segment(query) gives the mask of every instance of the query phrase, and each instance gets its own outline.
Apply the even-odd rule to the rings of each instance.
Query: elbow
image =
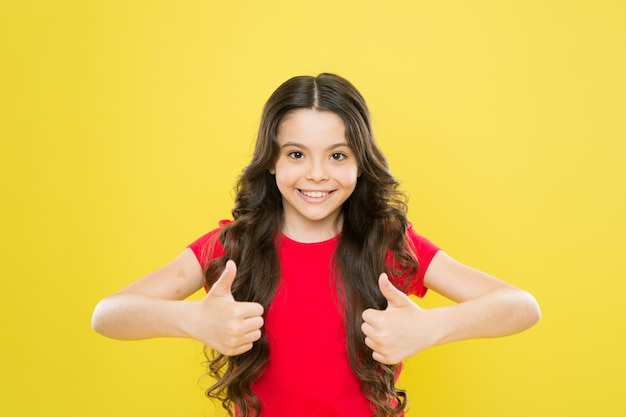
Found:
[[[95,308],[92,314],[91,321],[91,326],[94,331],[101,334],[103,325],[102,323],[102,319],[99,313],[99,303]]]
[[[526,331],[538,323],[541,318],[541,311],[538,303],[534,296],[528,292],[517,288],[506,290],[503,294],[508,294],[502,299],[503,303],[502,318],[504,327],[502,328],[503,332],[497,336],[504,336],[511,335]]]
[[[536,324],[541,320],[541,310],[539,304],[533,295],[523,290],[523,307],[522,309],[525,320],[526,328],[530,328]]]
[[[96,305],[92,314],[91,321],[91,326],[94,331],[98,333],[106,336],[107,321],[106,319],[107,315],[105,309],[106,311],[106,306],[104,306],[104,299]]]

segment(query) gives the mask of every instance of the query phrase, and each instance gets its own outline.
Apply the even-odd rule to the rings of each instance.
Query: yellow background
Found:
[[[274,2],[160,1],[5,1],[0,2],[0,174],[2,203],[0,291],[0,414],[4,416],[153,416],[213,416],[214,408],[198,388],[202,358],[200,346],[191,340],[112,341],[93,333],[89,319],[96,301],[176,256],[187,244],[230,214],[233,182],[249,159],[262,105],[277,85],[293,75],[333,71],[350,79],[365,95],[373,114],[377,139],[411,199],[410,216],[416,228],[458,259],[492,273],[534,293],[544,313],[541,323],[527,333],[504,339],[471,341],[434,348],[408,361],[402,381],[412,398],[411,417],[625,416],[625,386],[626,200],[626,7],[622,1],[356,1]],[[420,304],[430,308],[446,302],[432,293]]]

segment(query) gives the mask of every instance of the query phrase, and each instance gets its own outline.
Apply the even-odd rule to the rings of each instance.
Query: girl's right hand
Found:
[[[224,271],[202,300],[192,304],[191,320],[187,321],[185,331],[189,336],[227,356],[233,356],[241,354],[251,349],[254,342],[260,339],[264,321],[263,317],[264,309],[261,304],[254,302],[240,302],[235,300],[232,294],[231,289],[237,270],[234,262],[230,259],[226,264]]]

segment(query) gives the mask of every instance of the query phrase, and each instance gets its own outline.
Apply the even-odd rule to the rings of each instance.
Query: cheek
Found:
[[[297,180],[298,176],[297,172],[293,169],[287,169],[277,164],[275,171],[275,177],[276,181],[279,186],[284,185],[288,185],[293,183]]]
[[[358,166],[356,164],[351,166],[350,165],[349,169],[346,169],[346,178],[348,178],[352,179],[356,181],[356,178],[360,175],[360,171]]]
[[[346,188],[355,186],[359,175],[359,171],[357,167],[352,167],[349,169],[343,170],[334,177]]]

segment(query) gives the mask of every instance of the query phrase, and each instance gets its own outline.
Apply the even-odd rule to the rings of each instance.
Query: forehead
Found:
[[[297,109],[287,114],[280,122],[278,126],[277,138],[279,142],[299,140],[331,140],[344,142],[347,144],[346,132],[345,125],[342,118],[334,112],[311,109]]]

